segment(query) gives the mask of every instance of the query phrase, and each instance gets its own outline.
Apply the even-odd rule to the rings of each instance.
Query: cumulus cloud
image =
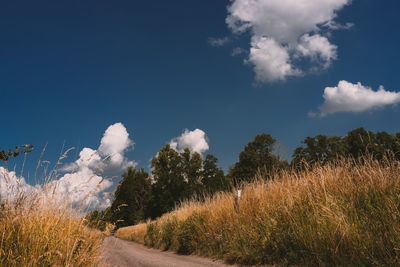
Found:
[[[205,132],[199,129],[195,129],[194,131],[189,131],[187,128],[182,134],[181,136],[174,138],[170,141],[170,146],[174,149],[179,152],[182,152],[185,148],[189,148],[191,152],[197,152],[201,154],[210,149],[207,140]]]
[[[260,82],[271,82],[277,80],[284,80],[287,76],[294,75],[299,75],[302,73],[300,71],[293,68],[290,62],[289,52],[288,54],[287,48],[282,46],[273,39],[264,37],[257,38],[255,36],[252,41],[252,48],[251,46],[248,62],[254,64],[254,70],[256,74],[256,80]]]
[[[128,149],[133,148],[134,142],[129,139],[129,135],[126,129],[122,123],[116,123],[116,124],[109,126],[105,132],[100,145],[98,149],[100,155],[104,158],[108,158],[109,160],[103,164],[104,171],[109,172],[117,172],[125,169],[129,166],[134,166],[137,164],[133,161],[128,161],[126,157],[125,158],[125,153]]]
[[[311,36],[309,34],[305,34],[300,38],[300,42],[296,48],[299,53],[303,56],[310,57],[314,61],[320,61],[323,65],[324,68],[328,68],[331,63],[331,61],[337,58],[337,46],[331,44],[327,38],[318,34]]]
[[[102,138],[98,149],[84,148],[79,152],[79,157],[75,162],[65,165],[62,171],[67,172],[60,178],[52,181],[47,184],[45,188],[39,185],[34,187],[26,183],[24,177],[17,177],[15,172],[10,172],[0,166],[0,197],[7,198],[12,198],[19,192],[31,192],[33,191],[46,194],[51,190],[52,197],[63,203],[70,203],[75,206],[85,207],[89,209],[98,208],[102,209],[108,207],[111,202],[109,193],[105,191],[114,184],[109,180],[101,176],[104,171],[108,173],[123,171],[126,167],[137,164],[133,161],[129,161],[124,154],[134,145],[124,125],[119,122],[108,127]]]
[[[87,167],[92,170],[100,170],[105,173],[118,172],[125,169],[129,166],[133,166],[137,165],[134,161],[130,161],[125,157],[125,153],[134,145],[133,141],[129,139],[129,135],[126,129],[122,123],[116,123],[107,128],[101,140],[100,145],[96,151],[90,148],[83,148],[79,155],[79,159],[73,163],[65,165],[61,170],[68,172],[80,170],[84,167]]]
[[[331,60],[336,59],[336,53],[337,47],[329,42],[328,38],[321,35],[321,28],[332,30],[340,29],[350,27],[351,23],[343,26],[334,22],[337,12],[352,0],[231,0],[231,4],[228,7],[228,15],[225,22],[234,34],[241,34],[245,32],[250,32],[252,39],[249,57],[246,61],[253,64],[256,75],[256,79],[260,82],[269,82],[283,79],[290,76],[297,76],[299,72],[291,59],[299,56],[305,59],[311,59],[314,63],[318,59],[323,61],[322,65],[325,67],[329,66]],[[280,56],[276,57],[272,57],[268,47],[260,51],[260,43],[269,45],[278,52]],[[282,68],[277,72],[270,72],[277,64],[277,58],[280,59],[278,65]],[[264,53],[268,55],[263,56]]]
[[[27,193],[36,191],[37,188],[30,185],[26,183],[25,179],[22,177],[18,177],[14,171],[9,171],[5,168],[4,167],[0,167],[0,199],[2,198],[9,199],[13,199],[18,192],[27,192]]]
[[[376,92],[369,87],[363,86],[360,82],[355,84],[345,81],[340,81],[337,87],[326,87],[324,91],[323,97],[325,101],[320,108],[320,117],[339,112],[352,112],[356,113],[370,110],[400,103],[400,92],[396,92],[386,91],[382,85]]]
[[[48,187],[53,189],[56,198],[61,201],[71,203],[75,206],[83,206],[86,208],[98,208],[103,209],[107,207],[111,204],[111,200],[109,199],[108,194],[104,191],[112,186],[112,182],[96,174],[90,169],[85,167],[76,172],[66,174],[59,179],[52,182]]]

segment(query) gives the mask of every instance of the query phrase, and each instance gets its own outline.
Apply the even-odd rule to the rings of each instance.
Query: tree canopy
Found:
[[[263,175],[267,175],[274,167],[279,165],[280,161],[278,157],[273,154],[274,150],[274,146],[276,141],[270,134],[263,133],[256,136],[253,141],[249,142],[245,147],[243,151],[239,155],[239,161],[232,166],[228,175],[229,175],[234,183],[237,184],[250,181],[255,177],[257,171],[260,171]]]

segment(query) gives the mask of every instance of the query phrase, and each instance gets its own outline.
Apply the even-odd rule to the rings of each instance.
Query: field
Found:
[[[326,266],[343,265],[370,266],[397,265],[400,259],[400,162],[392,160],[378,162],[370,159],[354,160],[343,159],[335,163],[302,171],[285,171],[277,172],[270,181],[258,176],[258,182],[244,185],[238,211],[234,209],[234,192],[218,193],[204,202],[194,201],[183,203],[175,210],[156,220],[118,230],[116,236],[142,243],[148,246],[175,251],[182,254],[196,254],[242,264],[313,265]]]
[[[98,253],[104,237],[101,232],[87,228],[84,220],[80,212],[67,205],[61,204],[45,193],[44,189],[37,192],[19,192],[14,199],[3,199],[0,203],[0,266],[94,266],[99,262],[99,257]]]

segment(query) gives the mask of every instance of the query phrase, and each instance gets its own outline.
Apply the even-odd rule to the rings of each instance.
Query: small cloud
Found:
[[[318,34],[313,35],[305,34],[300,38],[300,42],[297,46],[296,50],[304,57],[309,57],[315,62],[321,61],[323,68],[328,68],[333,60],[337,59],[337,46],[331,44],[327,38]]]
[[[230,55],[235,56],[242,54],[247,54],[247,50],[244,49],[239,47],[237,47],[232,50],[232,54]]]
[[[323,97],[325,101],[320,108],[320,117],[339,112],[349,112],[358,113],[400,103],[400,92],[396,92],[386,91],[383,86],[380,86],[378,90],[374,91],[369,87],[364,86],[359,82],[355,84],[345,81],[340,81],[337,87],[326,87],[324,91]]]
[[[347,30],[353,27],[354,27],[355,24],[353,23],[349,23],[341,24],[334,21],[329,21],[322,25],[322,27],[326,27],[332,30]]]
[[[179,152],[181,152],[186,148],[190,148],[188,149],[192,152],[196,152],[201,154],[210,149],[207,140],[207,138],[205,132],[199,129],[195,129],[194,131],[189,131],[187,128],[182,134],[181,136],[173,138],[170,142],[170,147]]]
[[[209,39],[208,37],[208,42],[211,46],[218,47],[224,46],[226,44],[231,40],[227,37],[221,38],[216,38],[210,37]]]
[[[309,111],[307,115],[308,117],[313,118],[318,117],[318,113],[317,113],[310,111]]]
[[[129,135],[126,129],[122,123],[116,123],[116,124],[109,126],[105,132],[102,139],[101,138],[101,143],[98,149],[99,153],[102,158],[107,158],[107,162],[103,163],[103,170],[106,172],[117,172],[125,169],[129,166],[134,166],[137,164],[133,161],[129,161],[125,156],[125,154],[129,149],[133,149],[134,143],[130,138],[129,140]]]

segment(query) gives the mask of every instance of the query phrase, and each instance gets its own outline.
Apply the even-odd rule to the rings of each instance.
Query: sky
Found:
[[[9,163],[8,170],[16,170],[15,177],[22,175],[27,186],[34,184],[34,172],[43,149],[47,143],[43,158],[53,167],[66,149],[73,148],[60,165],[61,192],[75,192],[84,177],[95,176],[98,182],[103,178],[93,173],[108,154],[112,154],[110,166],[104,166],[108,175],[118,175],[130,164],[148,169],[150,159],[168,142],[178,151],[186,147],[203,154],[212,153],[225,171],[238,160],[238,155],[245,145],[259,133],[270,133],[281,145],[280,150],[290,159],[291,153],[305,137],[319,134],[344,136],[350,130],[360,127],[375,131],[399,132],[400,77],[398,73],[400,25],[397,14],[400,4],[397,0],[280,0],[126,1],[20,1],[3,2],[0,11],[0,84],[2,115],[0,119],[0,150],[31,143],[36,149],[28,155],[25,164],[21,158]],[[103,188],[112,188],[116,183],[111,182]],[[40,172],[46,170],[43,163]]]

